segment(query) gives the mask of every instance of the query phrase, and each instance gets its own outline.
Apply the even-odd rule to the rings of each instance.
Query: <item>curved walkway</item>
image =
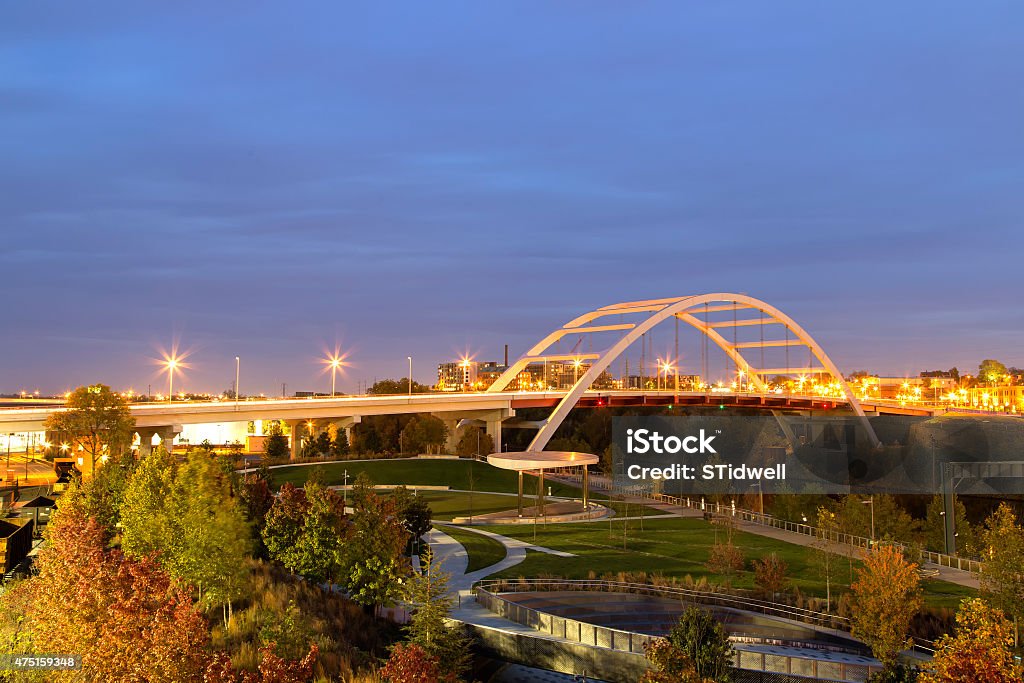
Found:
[[[527,549],[563,557],[573,557],[573,554],[555,550],[491,532],[459,525],[460,529],[492,538],[502,544],[506,551],[506,557],[497,563],[470,573],[465,573],[468,566],[468,554],[464,547],[456,540],[437,527],[426,534],[426,538],[441,569],[450,575],[449,593],[461,597],[469,592],[474,583],[490,575],[517,565],[525,559]],[[437,522],[438,526],[447,526],[447,523]]]

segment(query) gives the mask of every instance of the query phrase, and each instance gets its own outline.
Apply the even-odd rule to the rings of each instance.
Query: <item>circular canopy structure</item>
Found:
[[[600,462],[597,455],[579,452],[565,451],[520,451],[518,452],[501,452],[488,455],[487,460],[490,465],[503,469],[516,471],[518,475],[518,510],[521,517],[523,510],[523,472],[538,471],[538,510],[544,515],[544,470],[571,467],[582,467],[583,508],[587,509],[589,501],[588,466]]]
[[[487,456],[488,463],[498,468],[519,471],[528,471],[569,467],[584,466],[599,463],[599,456],[580,452],[554,451],[521,451],[495,453]]]

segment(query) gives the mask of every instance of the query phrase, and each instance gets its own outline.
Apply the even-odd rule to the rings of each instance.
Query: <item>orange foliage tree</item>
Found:
[[[898,653],[912,644],[908,634],[911,621],[922,605],[921,588],[916,564],[907,562],[899,549],[893,546],[883,546],[868,554],[852,586],[855,605],[852,620],[852,633],[870,646],[874,655],[885,665],[895,664]]]
[[[929,669],[920,677],[920,683],[1012,683],[1024,681],[1024,667],[1015,661],[1010,647],[1014,641],[1012,626],[1000,611],[990,606],[982,599],[965,599],[961,604],[956,618],[957,624],[955,635],[945,635],[938,641],[934,659]]]
[[[48,542],[37,557],[38,576],[17,585],[12,598],[25,606],[25,620],[35,652],[71,652],[83,654],[83,667],[90,680],[143,680],[153,683],[200,679],[207,660],[208,623],[193,604],[189,591],[176,585],[152,558],[128,559],[118,550],[107,550],[101,525],[71,510],[56,513],[47,530]]]

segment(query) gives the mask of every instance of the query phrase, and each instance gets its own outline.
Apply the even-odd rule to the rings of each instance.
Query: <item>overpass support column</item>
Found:
[[[171,425],[164,427],[160,427],[157,431],[161,441],[161,446],[165,448],[168,453],[173,452],[173,442],[174,440],[182,430],[182,425]]]
[[[502,418],[494,419],[486,419],[486,434],[491,437],[496,452],[502,452],[504,449],[502,439]]]
[[[157,428],[139,428],[137,431],[140,441],[138,454],[140,458],[150,455],[152,452],[152,438],[157,432]]]
[[[301,442],[305,420],[287,420],[284,422],[288,425],[290,434],[290,460],[296,460],[301,454]]]

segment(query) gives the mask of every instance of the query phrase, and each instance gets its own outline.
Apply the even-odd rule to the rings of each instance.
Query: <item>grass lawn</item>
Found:
[[[437,529],[448,534],[465,547],[469,558],[467,573],[490,566],[504,559],[506,555],[505,547],[499,542],[489,537],[458,527],[444,526]]]
[[[328,484],[337,485],[344,483],[344,472],[348,471],[348,483],[352,484],[355,477],[361,472],[368,474],[375,484],[413,484],[450,487],[457,490],[467,490],[515,493],[518,487],[517,476],[514,472],[497,468],[484,463],[468,460],[419,459],[381,459],[377,460],[359,460],[313,465],[291,466],[270,470],[275,484],[279,486],[287,481],[299,486],[304,483],[313,469],[318,466],[323,469]],[[580,489],[559,483],[549,482],[554,496],[580,497]],[[527,475],[524,479],[524,494],[536,494],[536,478]],[[469,481],[471,472],[473,480],[472,488]]]
[[[582,523],[538,525],[534,542],[534,525],[519,527],[489,525],[488,530],[558,550],[574,553],[578,557],[564,558],[531,551],[523,563],[497,574],[494,578],[536,577],[546,574],[575,578],[586,578],[589,572],[637,572],[658,573],[679,578],[689,575],[696,581],[703,577],[712,582],[722,583],[725,577],[711,573],[704,565],[715,542],[716,527],[724,543],[725,531],[699,519],[647,519],[641,532],[638,521],[630,521],[625,551],[623,547],[622,522],[611,521],[611,538],[608,523]],[[732,578],[732,585],[738,588],[754,588],[754,575],[749,562],[773,552],[786,562],[791,583],[807,595],[825,597],[825,585],[814,566],[812,549],[749,533],[735,531],[733,538],[735,544],[742,549],[747,564],[746,569]],[[962,598],[975,594],[971,589],[945,582],[931,580],[923,582],[927,604],[934,606],[955,607]],[[834,597],[845,589],[835,584],[849,582],[849,566],[846,558],[838,558],[835,566],[836,578],[832,588]]]
[[[464,517],[469,516],[471,512],[476,515],[509,510],[516,508],[516,497],[486,493],[472,493],[437,491],[425,491],[418,494],[427,501],[433,513],[433,518],[445,521],[450,521],[455,517]]]

